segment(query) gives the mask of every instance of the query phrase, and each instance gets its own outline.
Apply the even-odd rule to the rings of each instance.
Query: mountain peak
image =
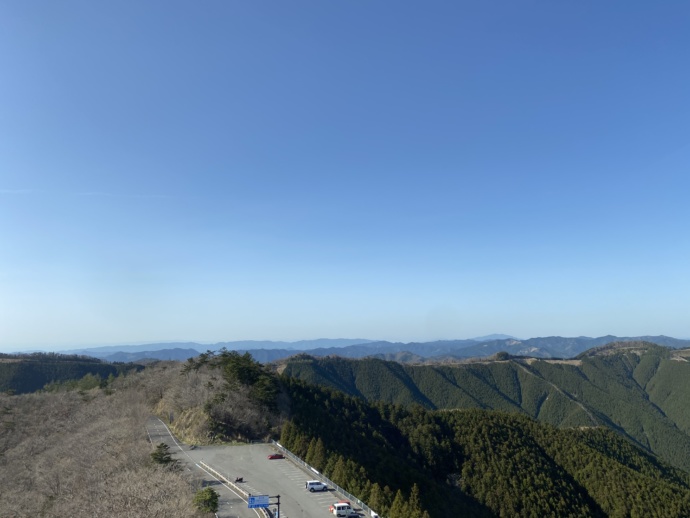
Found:
[[[470,339],[472,340],[480,342],[500,340],[505,340],[509,339],[520,340],[514,336],[503,334],[491,334],[485,336],[477,337]]]

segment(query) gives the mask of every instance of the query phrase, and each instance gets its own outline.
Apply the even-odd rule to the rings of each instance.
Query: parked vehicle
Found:
[[[331,513],[337,517],[346,517],[358,516],[358,513],[347,503],[336,503],[331,506],[332,508]]]
[[[346,504],[351,506],[352,504],[347,500],[339,500],[339,501],[333,504],[329,507],[329,512],[331,512],[332,513],[336,504]]]
[[[268,459],[270,460],[279,459],[283,459],[285,458],[284,455],[277,453],[273,454],[268,455]]]
[[[305,483],[305,488],[311,492],[318,491],[326,491],[328,490],[328,486],[322,482],[317,480],[310,480]]]

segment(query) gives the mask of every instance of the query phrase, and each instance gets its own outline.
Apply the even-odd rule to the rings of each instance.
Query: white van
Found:
[[[337,503],[332,506],[333,507],[332,512],[336,517],[345,517],[358,516],[358,513],[353,510],[349,504],[345,503]]]
[[[305,483],[305,488],[311,492],[318,491],[326,491],[328,490],[328,486],[322,482],[317,480],[310,480]]]

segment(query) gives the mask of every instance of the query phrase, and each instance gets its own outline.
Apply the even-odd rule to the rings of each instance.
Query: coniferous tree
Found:
[[[378,483],[374,482],[371,486],[370,493],[369,491],[368,505],[380,515],[383,513],[384,505],[384,495],[382,490]]]
[[[219,503],[219,495],[213,488],[207,487],[197,492],[194,498],[194,504],[202,511],[215,513],[218,511]]]
[[[326,464],[327,454],[326,449],[324,445],[323,440],[319,437],[315,444],[314,449],[312,454],[311,465],[318,470],[323,470]]]
[[[409,500],[408,501],[408,508],[409,518],[422,518],[422,510],[421,505],[419,488],[415,482],[412,488]]]
[[[396,493],[395,497],[389,511],[389,518],[409,518],[408,506],[403,496],[402,492],[399,489]]]
[[[313,461],[314,453],[316,446],[317,439],[316,438],[312,438],[310,442],[308,447],[307,452],[304,458],[305,462],[310,465],[315,467]]]
[[[167,466],[173,466],[178,462],[172,458],[172,455],[169,450],[169,446],[165,443],[161,443],[156,446],[155,451],[151,453],[151,458],[155,463]]]

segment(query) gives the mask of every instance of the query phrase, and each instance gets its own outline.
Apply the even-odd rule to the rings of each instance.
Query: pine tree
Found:
[[[398,490],[391,506],[389,513],[389,518],[409,518],[408,506],[400,490]]]
[[[326,449],[323,442],[320,437],[316,442],[312,456],[311,465],[317,469],[317,470],[321,470],[325,467],[327,455]]]
[[[169,450],[169,446],[165,443],[161,443],[156,446],[155,451],[151,453],[151,458],[155,463],[167,466],[172,466],[176,465],[177,461],[172,458],[172,455]]]
[[[384,505],[384,497],[383,492],[377,481],[371,485],[368,501],[368,505],[380,515],[383,513]]]
[[[345,485],[347,478],[346,462],[343,457],[339,455],[336,462],[330,477],[336,484],[343,486]]]
[[[409,518],[422,518],[422,511],[420,499],[420,494],[419,489],[416,483],[415,483],[412,488],[409,500],[408,501],[408,514]]]
[[[312,438],[309,444],[306,455],[304,459],[306,463],[314,467],[316,467],[313,461],[314,453],[316,446],[316,442],[317,442],[316,438]]]

